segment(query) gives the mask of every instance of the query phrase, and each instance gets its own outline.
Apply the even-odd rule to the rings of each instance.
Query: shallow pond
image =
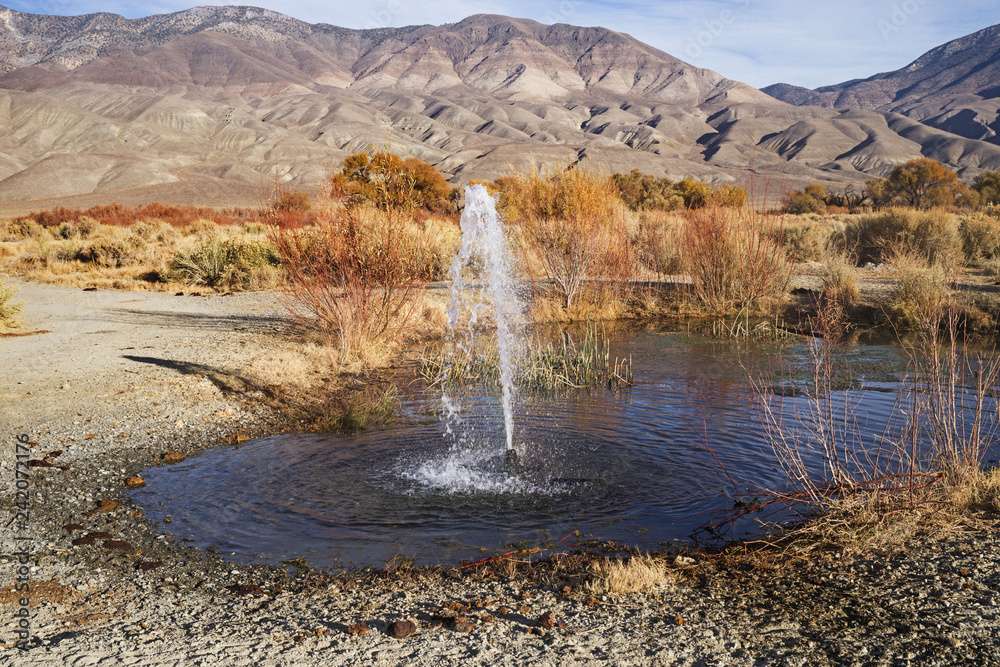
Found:
[[[797,388],[810,378],[812,362],[805,342],[739,345],[677,332],[643,330],[615,335],[612,353],[633,358],[635,386],[623,391],[592,390],[545,398],[521,398],[514,432],[521,454],[513,466],[495,455],[504,436],[498,401],[487,391],[466,398],[465,422],[478,437],[478,446],[454,453],[437,417],[441,395],[435,389],[406,396],[398,425],[350,436],[330,434],[288,434],[209,451],[180,464],[146,470],[147,485],[131,494],[155,524],[195,546],[211,547],[237,561],[275,563],[300,557],[317,567],[380,565],[399,554],[426,565],[480,558],[518,544],[568,547],[585,539],[609,539],[652,549],[672,541],[710,541],[740,537],[757,530],[757,517],[728,522],[736,500],[787,486],[766,434],[749,377],[765,377],[784,388],[772,404],[793,423],[808,410]],[[886,428],[898,427],[897,393],[905,364],[898,347],[854,344],[836,354],[842,376],[850,382],[835,394],[838,415],[846,402],[866,445],[873,447]]]

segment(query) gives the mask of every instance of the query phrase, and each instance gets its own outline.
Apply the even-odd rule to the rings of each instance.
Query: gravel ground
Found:
[[[18,595],[11,591],[17,565],[17,526],[4,519],[0,613],[4,614],[0,665],[137,665],[480,664],[811,664],[1000,664],[1000,534],[993,528],[910,545],[905,553],[839,562],[836,557],[777,571],[722,568],[706,555],[678,568],[678,582],[648,595],[613,598],[588,595],[573,557],[525,566],[511,576],[497,568],[327,574],[301,569],[234,566],[213,554],[186,549],[147,525],[139,511],[123,500],[126,479],[175,449],[187,453],[291,427],[287,419],[253,380],[248,367],[279,345],[286,326],[277,297],[268,294],[198,297],[145,293],[92,292],[14,282],[26,307],[26,328],[49,333],[0,339],[0,433],[4,474],[0,484],[5,514],[13,512],[16,435],[30,434],[32,467],[30,524],[32,641],[27,651],[14,648]],[[392,622],[414,619],[417,632],[401,640],[390,635]]]

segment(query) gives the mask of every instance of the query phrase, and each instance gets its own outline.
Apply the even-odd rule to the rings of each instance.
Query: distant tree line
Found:
[[[867,182],[863,190],[857,191],[850,187],[841,192],[830,192],[823,184],[811,184],[786,196],[784,211],[795,214],[824,213],[833,207],[853,210],[867,206],[876,209],[899,206],[925,210],[935,208],[961,208],[970,209],[1000,204],[1000,171],[987,172],[977,177],[971,186],[961,181],[955,172],[940,162],[927,158],[918,158],[897,166],[886,177],[873,179]]]

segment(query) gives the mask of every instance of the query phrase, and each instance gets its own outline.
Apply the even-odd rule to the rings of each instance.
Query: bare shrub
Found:
[[[700,304],[713,314],[725,314],[738,311],[752,311],[760,308],[767,302],[785,298],[790,277],[790,269],[784,251],[770,236],[770,223],[767,218],[749,209],[706,209],[688,213],[682,237],[684,266],[692,278],[694,294]]]
[[[405,220],[396,213],[354,209],[345,211],[334,220],[323,222],[313,228],[275,231],[273,240],[285,269],[288,294],[292,301],[292,308],[306,323],[335,336],[342,356],[347,357],[364,352],[363,348],[390,342],[405,324],[414,310],[414,290],[419,281],[412,260],[399,242],[404,236]]]
[[[995,354],[977,354],[958,339],[956,316],[948,315],[907,347],[909,373],[896,404],[897,426],[888,426],[880,433],[862,432],[851,391],[836,392],[838,338],[827,320],[837,316],[822,311],[814,324],[822,335],[811,342],[812,376],[805,395],[806,407],[791,417],[784,416],[781,399],[761,381],[755,381],[767,433],[777,460],[788,481],[788,488],[770,491],[777,501],[793,507],[804,505],[815,512],[813,521],[784,532],[780,539],[790,550],[811,549],[817,544],[835,544],[846,553],[864,552],[874,547],[899,547],[918,533],[933,530],[947,532],[962,522],[957,512],[990,507],[996,500],[996,473],[983,473],[982,464],[998,422],[992,388],[1000,375],[1000,361]]]

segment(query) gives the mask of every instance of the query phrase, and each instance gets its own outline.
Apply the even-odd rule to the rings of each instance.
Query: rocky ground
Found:
[[[15,283],[26,309],[26,330],[46,332],[0,339],[0,459],[6,472],[0,482],[4,513],[13,513],[16,436],[26,432],[31,442],[31,639],[28,650],[14,649],[18,595],[12,591],[17,569],[17,524],[3,520],[0,664],[279,665],[330,664],[578,664],[604,662],[652,664],[1000,664],[1000,535],[993,527],[911,544],[905,552],[840,562],[835,556],[807,564],[773,569],[723,567],[707,554],[677,564],[677,582],[650,594],[615,598],[588,594],[577,558],[571,556],[529,565],[387,573],[359,572],[336,576],[307,570],[236,566],[210,553],[188,550],[152,528],[124,497],[126,479],[175,450],[183,454],[290,427],[281,404],[264,380],[277,364],[288,372],[283,350],[289,329],[279,300],[271,294],[200,297],[81,290]]]

